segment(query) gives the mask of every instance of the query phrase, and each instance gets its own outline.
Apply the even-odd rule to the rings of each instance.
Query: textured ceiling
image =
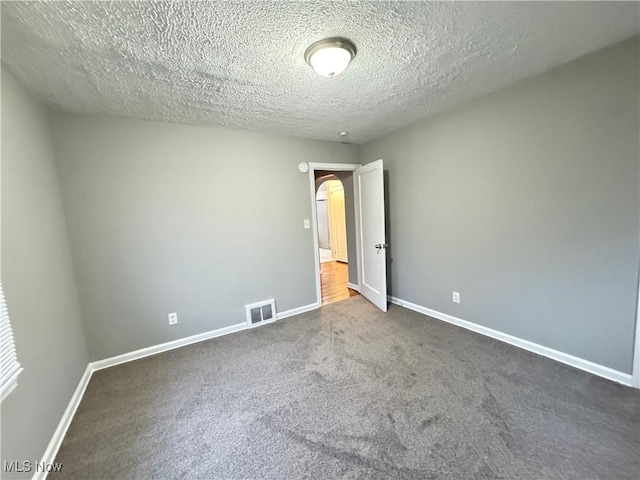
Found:
[[[79,113],[103,113],[175,122],[213,124],[225,127],[337,140],[339,131],[348,130],[350,142],[361,143],[473,97],[485,93],[639,33],[639,3],[585,2],[488,3],[480,2],[288,2],[275,0],[270,2],[2,2],[2,59],[7,68],[42,99],[56,108]],[[328,36],[347,36],[357,45],[358,54],[348,69],[338,78],[319,77],[304,61],[303,52],[310,43]]]

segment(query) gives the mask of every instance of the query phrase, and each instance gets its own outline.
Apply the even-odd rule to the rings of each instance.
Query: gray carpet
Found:
[[[95,373],[55,461],[63,462],[63,473],[49,478],[260,479],[639,479],[640,394],[636,391],[527,352],[393,305],[385,316],[360,296],[293,318],[186,347]]]

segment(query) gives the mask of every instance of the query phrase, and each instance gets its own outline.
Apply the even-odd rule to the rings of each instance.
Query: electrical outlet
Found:
[[[304,229],[309,229],[310,227],[310,221],[309,219],[305,219],[303,223],[304,225]]]
[[[169,325],[174,325],[178,323],[177,314],[178,313],[169,313],[168,315],[168,319]]]
[[[455,303],[460,303],[460,294],[461,293],[453,291],[455,292],[452,292],[452,301]]]

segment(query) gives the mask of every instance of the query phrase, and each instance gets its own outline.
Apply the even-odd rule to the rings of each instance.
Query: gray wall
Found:
[[[3,401],[1,410],[2,460],[35,461],[40,460],[87,365],[88,361],[69,247],[46,110],[32,99],[10,74],[2,68],[2,178],[1,189],[2,255],[1,272],[7,304],[13,326],[18,358],[24,370],[19,377],[17,388]],[[31,473],[21,476],[30,479]]]
[[[299,161],[353,163],[357,158],[357,148],[352,145],[210,128],[110,117],[77,116],[55,113],[52,119],[55,146],[90,354],[92,361],[246,321],[243,305],[274,297],[279,312],[316,302],[312,229],[303,229],[303,219],[312,219],[308,177],[296,169]],[[166,314],[177,311],[179,324],[169,327]]]
[[[391,292],[394,296],[628,373],[631,372],[639,255],[640,154],[639,89],[639,43],[637,37],[401,130],[365,145],[361,151],[361,164],[383,157],[388,179]],[[461,305],[451,303],[453,290],[461,293]]]

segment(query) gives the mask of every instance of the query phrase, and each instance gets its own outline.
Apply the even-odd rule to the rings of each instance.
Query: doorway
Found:
[[[320,238],[318,232],[318,209],[316,195],[318,188],[327,180],[340,180],[343,188],[347,238],[347,291],[342,294],[353,295],[348,289],[356,291],[383,311],[387,312],[387,299],[386,257],[385,212],[383,160],[379,159],[365,165],[355,164],[314,163],[299,165],[301,172],[308,173],[311,188],[312,222],[305,221],[306,228],[312,225],[315,262],[316,307],[323,305],[322,287]],[[331,260],[340,263],[335,259],[338,255],[331,251]]]
[[[349,236],[351,236],[351,242],[355,241],[354,235],[348,235],[348,231],[355,232],[355,218],[353,214],[353,208],[349,208],[351,215],[347,217],[347,203],[353,204],[353,195],[347,198],[347,190],[352,192],[353,184],[353,176],[351,172],[339,172],[317,171],[315,175],[318,248],[320,263],[320,275],[321,303],[324,305],[346,299],[359,293],[349,286]],[[356,268],[352,268],[353,273],[357,272]],[[349,229],[347,223],[352,223]]]

